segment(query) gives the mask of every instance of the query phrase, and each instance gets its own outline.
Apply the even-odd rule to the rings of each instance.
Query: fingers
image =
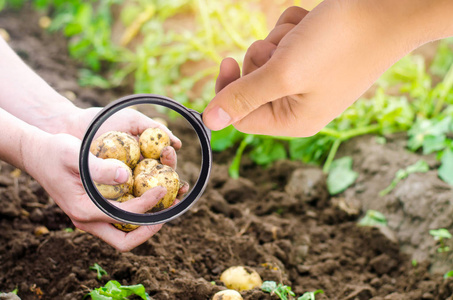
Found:
[[[291,7],[287,8],[282,14],[278,20],[276,24],[276,27],[282,24],[288,23],[296,25],[310,12],[300,7],[294,6]]]
[[[273,43],[266,40],[260,40],[255,42],[249,47],[244,58],[243,69],[243,75],[246,75],[250,73],[263,66],[271,57],[273,52],[278,47]]]
[[[254,71],[232,82],[219,92],[208,105],[203,114],[203,120],[206,126],[212,130],[219,130],[224,128],[231,124],[239,121],[254,110],[264,104],[277,99],[291,92],[287,87],[292,78],[286,78],[287,70],[285,63],[278,60],[274,60],[274,56],[266,64]],[[283,53],[280,57],[284,57]]]
[[[145,213],[153,208],[157,204],[159,200],[163,198],[167,192],[166,188],[159,186],[151,189],[145,192],[142,196],[123,202],[109,201],[114,205],[115,205],[121,209],[129,212],[138,213]]]
[[[168,146],[163,148],[161,153],[160,160],[162,164],[169,166],[173,169],[176,170],[177,164],[177,158],[176,153],[174,148],[170,146]]]
[[[265,39],[265,41],[267,41],[277,46],[280,42],[282,38],[288,34],[295,26],[294,24],[287,23],[276,26]]]
[[[99,158],[94,155],[90,153],[89,156],[89,163],[90,173],[92,180],[98,183],[106,184],[110,185],[114,185],[126,182],[129,176],[128,171],[124,168],[117,162],[114,160],[106,160]]]
[[[92,234],[100,238],[109,244],[116,249],[122,252],[127,252],[148,240],[150,238],[154,235],[162,228],[163,224],[154,225],[146,226],[141,226],[135,230],[130,232],[125,232],[118,230],[110,224],[106,223],[98,222],[94,222],[92,223],[81,223],[76,225],[76,227],[84,231],[90,232]]]
[[[180,189],[178,191],[177,198],[179,199],[186,194],[189,190],[189,184],[187,182],[183,181],[181,183]]]
[[[216,81],[215,90],[216,94],[217,93],[229,84],[240,77],[240,68],[238,63],[232,58],[226,58],[221,62],[220,66],[220,70],[219,75]]]

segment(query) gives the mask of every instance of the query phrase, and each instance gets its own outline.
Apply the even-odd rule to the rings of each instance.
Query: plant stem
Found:
[[[330,170],[331,163],[333,162],[335,156],[337,151],[343,140],[341,139],[336,139],[333,144],[330,150],[327,158],[323,167],[323,172],[327,174]]]
[[[443,89],[435,106],[432,117],[434,117],[440,113],[443,107],[445,100],[448,95],[449,91],[452,89],[453,85],[453,63],[452,63],[449,69],[442,82],[444,85]]]

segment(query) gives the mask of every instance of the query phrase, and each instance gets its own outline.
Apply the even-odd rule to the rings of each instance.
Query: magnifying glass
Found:
[[[126,231],[134,228],[138,225],[151,225],[167,222],[183,214],[199,199],[206,187],[210,175],[212,163],[212,152],[210,142],[210,130],[205,127],[202,121],[201,114],[196,111],[189,109],[172,99],[158,95],[148,94],[137,94],[121,98],[109,104],[98,113],[89,126],[82,141],[79,158],[79,165],[81,180],[88,195],[98,208],[118,222],[115,226]],[[182,142],[182,147],[177,152],[178,161],[176,170],[163,163],[158,149],[170,144],[171,132],[165,126],[156,122],[157,118],[166,117],[165,110],[170,110],[181,117],[175,121],[178,137]],[[93,181],[93,160],[97,159],[104,159],[122,166],[130,172],[128,182],[123,184],[109,185]],[[167,193],[155,207],[143,212],[132,211],[127,205],[117,205],[125,201],[141,201],[148,189],[156,186],[163,186],[167,187]],[[135,135],[125,129],[128,122],[136,123],[141,122],[141,128],[145,122],[150,127]],[[175,193],[174,188],[179,189],[184,181],[189,183],[189,190],[181,199],[174,202]]]

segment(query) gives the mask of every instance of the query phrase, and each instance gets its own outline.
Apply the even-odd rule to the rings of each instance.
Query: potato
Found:
[[[243,298],[240,293],[235,290],[227,289],[229,290],[224,290],[216,293],[213,297],[212,300],[243,300]]]
[[[150,172],[153,168],[159,164],[160,164],[158,160],[154,159],[149,159],[145,158],[138,163],[134,170],[134,178],[141,173],[148,172]]]
[[[94,182],[98,190],[102,196],[108,199],[116,199],[122,196],[132,189],[134,181],[132,174],[132,170],[124,163],[121,161],[115,159],[110,158],[105,160],[111,160],[115,161],[118,165],[122,167],[128,171],[128,181],[122,184],[112,185],[102,184]]]
[[[241,266],[233,266],[224,271],[221,275],[220,279],[225,285],[229,289],[233,289],[238,291],[249,290],[257,287],[261,287],[262,283],[262,280],[259,274],[254,270],[249,267]]]
[[[135,167],[140,158],[140,148],[139,144],[135,138],[131,135],[127,133],[123,132],[115,131],[110,131],[103,134],[99,137],[91,144],[90,148],[90,152],[96,156],[103,159],[112,158],[117,159],[125,163],[132,169]]]
[[[115,226],[118,230],[119,229],[126,232],[132,231],[138,228],[139,226],[140,225],[135,225],[124,223],[116,223],[111,225]],[[134,196],[128,193],[115,200],[119,202],[125,202],[127,201],[135,198]]]
[[[170,145],[170,138],[166,132],[159,128],[148,128],[140,135],[139,142],[141,154],[146,158],[159,159],[163,148]]]
[[[143,195],[146,191],[154,187],[158,186],[162,186],[166,188],[167,192],[165,195],[156,205],[151,211],[152,212],[160,211],[169,207],[172,205],[178,193],[179,189],[179,177],[177,173],[171,167],[164,165],[159,164],[149,172],[142,173],[137,176],[134,183],[134,196],[139,197]]]

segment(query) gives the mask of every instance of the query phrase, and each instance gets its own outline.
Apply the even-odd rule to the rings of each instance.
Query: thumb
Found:
[[[284,88],[287,84],[284,79],[284,69],[270,59],[266,64],[252,72],[230,83],[218,93],[208,105],[203,113],[203,120],[206,126],[212,130],[219,130],[239,121],[262,105],[277,99],[288,94]]]
[[[90,153],[89,162],[90,173],[92,180],[98,183],[110,185],[115,185],[123,183],[127,181],[130,175],[130,170],[128,166],[122,162],[118,160],[114,159],[102,159],[95,156]]]

